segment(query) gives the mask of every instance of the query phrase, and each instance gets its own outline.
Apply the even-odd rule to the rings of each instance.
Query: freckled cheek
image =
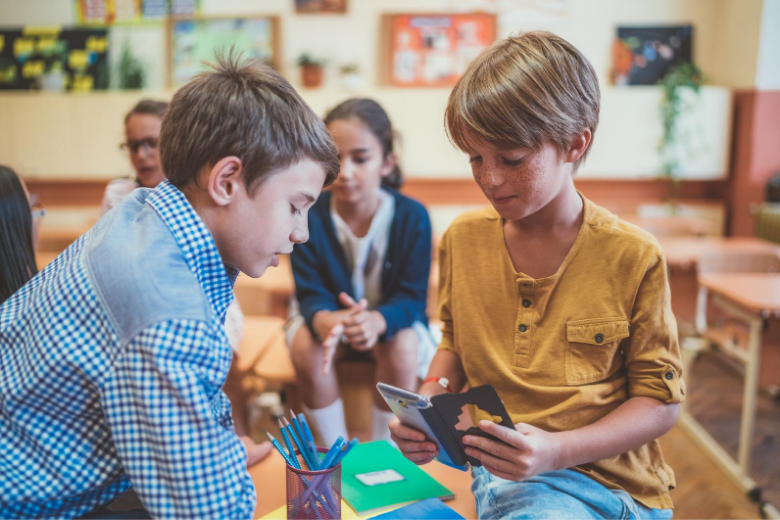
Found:
[[[528,166],[528,170],[524,177],[527,183],[527,188],[532,193],[538,196],[544,196],[551,191],[555,191],[559,185],[555,177],[555,172],[550,169],[550,165],[542,161],[536,161]]]

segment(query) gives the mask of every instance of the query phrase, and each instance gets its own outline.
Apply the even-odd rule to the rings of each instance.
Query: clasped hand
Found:
[[[379,337],[386,330],[386,323],[380,312],[367,310],[367,301],[363,299],[356,303],[347,293],[341,292],[338,299],[346,308],[338,311],[324,311],[316,315],[314,326],[317,333],[322,338],[323,354],[323,362],[322,373],[327,374],[330,370],[335,353],[340,341],[357,351],[366,351],[371,349],[377,344]]]

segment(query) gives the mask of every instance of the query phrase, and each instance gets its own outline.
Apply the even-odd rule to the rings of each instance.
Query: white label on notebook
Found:
[[[405,480],[405,478],[395,470],[390,469],[384,470],[360,474],[355,474],[355,478],[365,485],[372,486]]]

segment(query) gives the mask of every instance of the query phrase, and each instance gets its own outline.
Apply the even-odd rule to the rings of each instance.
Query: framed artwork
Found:
[[[254,17],[198,18],[172,19],[169,25],[169,54],[170,86],[178,88],[199,72],[209,69],[205,62],[213,63],[218,53],[228,51],[232,48],[242,53],[243,59],[252,58],[259,59],[273,66],[279,63],[279,27],[278,18],[274,16]]]
[[[613,64],[612,75],[613,83],[617,85],[656,85],[672,67],[682,63],[690,63],[692,59],[692,44],[693,28],[690,24],[678,26],[632,27],[618,27],[617,37],[613,45]]]
[[[34,90],[41,89],[57,91],[67,90],[83,92],[109,88],[109,75],[107,55],[108,47],[107,29],[89,28],[67,28],[63,29],[54,27],[32,28],[0,29],[0,90]]]
[[[78,24],[83,25],[97,25],[132,24],[156,22],[161,22],[169,15],[184,17],[185,16],[196,16],[200,11],[201,0],[74,0]]]
[[[347,0],[294,0],[296,13],[303,14],[344,14],[347,10]]]
[[[396,14],[383,17],[383,37],[385,41],[381,83],[402,87],[445,87],[454,85],[465,71],[470,62],[480,54],[482,50],[493,42],[496,36],[496,19],[494,15],[483,13],[466,13],[462,14]]]

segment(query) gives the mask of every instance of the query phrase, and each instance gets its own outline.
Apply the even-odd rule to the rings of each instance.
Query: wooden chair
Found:
[[[295,373],[284,337],[284,319],[268,316],[246,316],[244,323],[244,335],[240,346],[238,366],[239,371],[244,381],[245,389],[255,394],[263,392],[269,384],[276,384],[282,386],[294,384],[296,380]]]

